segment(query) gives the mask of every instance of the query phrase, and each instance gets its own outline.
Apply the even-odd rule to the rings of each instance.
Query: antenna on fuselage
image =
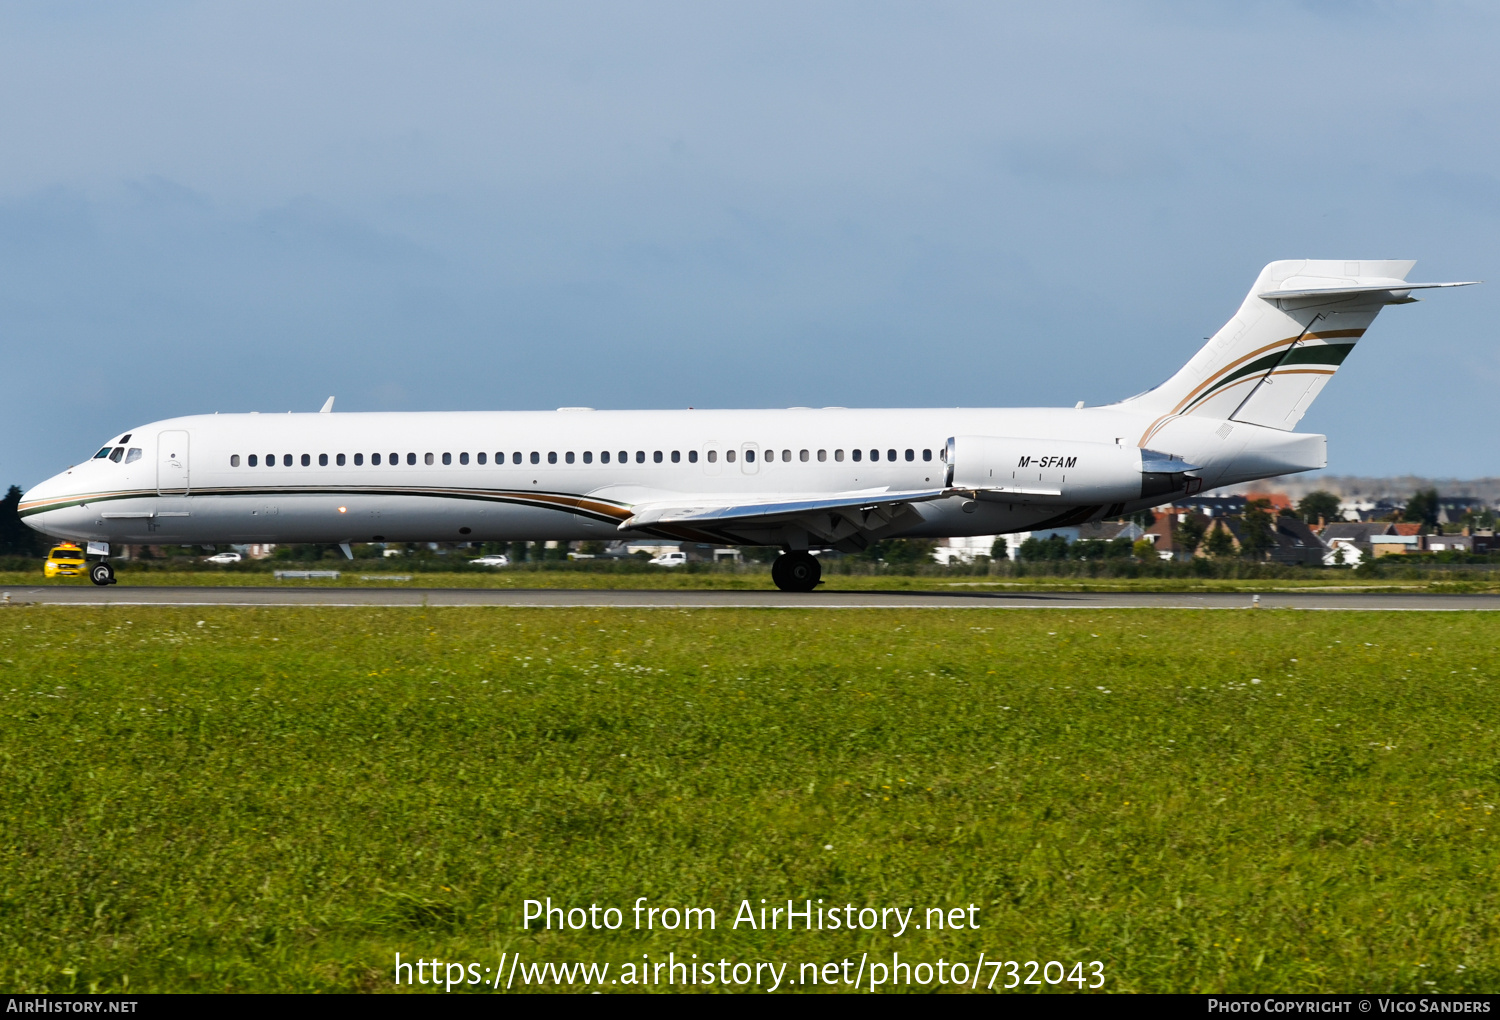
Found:
[[[334,396],[329,396],[321,408],[319,413],[331,413],[334,404],[335,398]]]

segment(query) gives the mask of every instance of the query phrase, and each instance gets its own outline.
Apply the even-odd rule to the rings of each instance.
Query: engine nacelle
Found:
[[[961,436],[948,440],[948,486],[1021,503],[1050,503],[1072,505],[1095,503],[1124,503],[1191,490],[1201,481],[1187,474],[1198,467],[1173,456],[1131,446],[1082,441],[973,436]]]

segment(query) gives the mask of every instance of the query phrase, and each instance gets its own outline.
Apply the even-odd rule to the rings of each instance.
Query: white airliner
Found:
[[[821,580],[815,549],[857,550],[885,538],[987,535],[1075,524],[1136,512],[1203,489],[1326,466],[1326,436],[1291,431],[1384,305],[1412,302],[1411,291],[1465,283],[1406,283],[1413,261],[1290,261],[1266,265],[1236,314],[1168,381],[1135,397],[1100,407],[999,409],[824,409],[623,411],[356,413],[317,413],[196,415],[143,424],[113,439],[88,460],[32,488],[19,506],[26,523],[45,534],[89,543],[90,554],[107,556],[110,544],[338,543],[347,555],[352,542],[588,540],[657,536],[696,541],[781,547],[772,578],[782,590],[811,591]],[[95,584],[115,580],[107,560],[91,568]]]

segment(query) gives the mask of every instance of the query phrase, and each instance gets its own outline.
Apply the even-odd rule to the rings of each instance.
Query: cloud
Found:
[[[171,414],[202,410],[314,408],[336,391],[340,409],[593,406],[1030,405],[1112,400],[1160,382],[1229,316],[1262,263],[1284,257],[1418,257],[1424,273],[1496,278],[1492,217],[1500,206],[1495,13],[1485,6],[1358,5],[1336,12],[1294,3],[1037,5],[846,3],[754,6],[440,3],[420,9],[372,1],[356,4],[182,3],[170,8],[5,7],[0,16],[0,294],[0,330],[15,378],[42,379],[60,363],[88,373],[87,399],[60,401],[40,386],[20,386],[0,411],[0,424],[35,438],[0,449],[0,480],[35,481],[106,434]],[[1388,312],[1306,421],[1332,435],[1338,471],[1489,471],[1479,445],[1450,441],[1488,399],[1482,371],[1446,374],[1415,394],[1410,374],[1359,369],[1368,352],[1392,350],[1480,365],[1492,297],[1453,294]]]

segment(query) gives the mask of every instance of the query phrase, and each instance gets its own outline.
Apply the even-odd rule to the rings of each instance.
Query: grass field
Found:
[[[1108,990],[1251,991],[1492,991],[1499,983],[1500,630],[1489,614],[946,611],[150,609],[8,607],[0,615],[0,985],[15,990],[392,990],[394,956],[499,965],[500,958],[623,963],[696,953],[703,960],[814,962],[867,959],[1101,961]],[[738,902],[759,899],[877,907],[977,907],[978,930],[883,932],[730,930]],[[550,896],[555,904],[624,908],[621,931],[521,931],[522,900]],[[632,931],[629,907],[643,895],[651,905],[716,907],[714,931]]]

